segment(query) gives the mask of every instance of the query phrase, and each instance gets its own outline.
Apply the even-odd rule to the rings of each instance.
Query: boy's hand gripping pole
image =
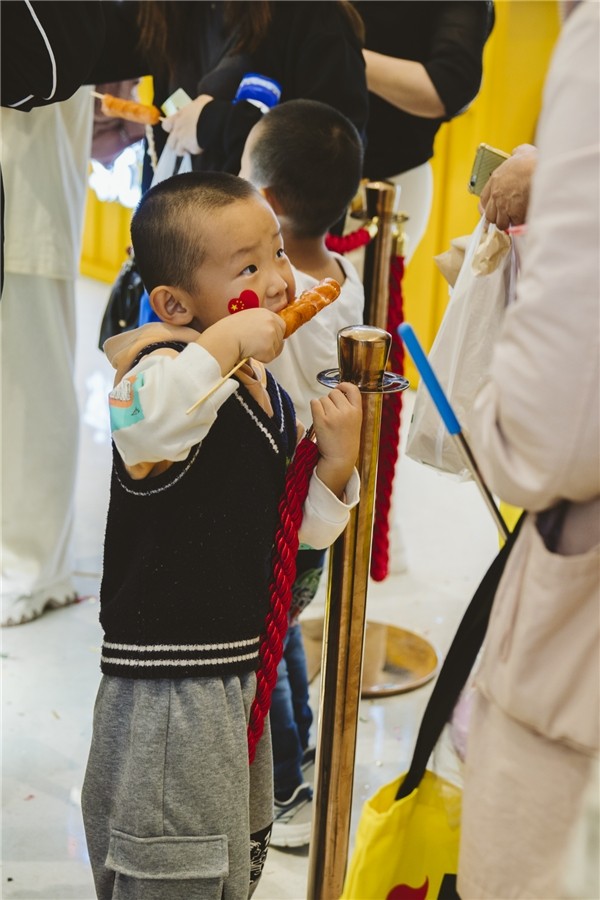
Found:
[[[510,532],[501,514],[489,489],[485,483],[471,449],[463,433],[457,418],[429,362],[411,325],[404,323],[398,327],[398,332],[411,356],[438,411],[450,436],[456,444],[478,487],[492,515],[504,538],[507,538]]]

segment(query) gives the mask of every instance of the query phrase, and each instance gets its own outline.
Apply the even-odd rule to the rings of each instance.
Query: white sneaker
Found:
[[[303,783],[297,787],[290,799],[284,803],[275,800],[275,813],[270,845],[279,848],[304,846],[310,842],[312,822],[312,800],[313,796],[312,789],[309,784]]]
[[[65,589],[62,585],[60,590],[42,590],[30,595],[24,595],[13,598],[4,598],[2,604],[2,615],[0,625],[4,627],[20,625],[30,622],[39,617],[47,610],[60,608],[75,603],[79,597],[73,588],[65,593]]]

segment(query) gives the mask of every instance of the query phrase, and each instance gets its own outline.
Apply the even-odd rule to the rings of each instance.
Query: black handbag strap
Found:
[[[518,536],[525,514],[524,512],[482,579],[461,621],[443,664],[423,716],[409,769],[396,794],[396,800],[408,796],[419,784],[425,773],[428,761],[453,710],[472,669],[485,636],[497,588],[504,570],[507,559]]]

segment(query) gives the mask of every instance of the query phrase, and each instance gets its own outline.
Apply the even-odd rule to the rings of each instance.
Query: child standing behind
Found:
[[[310,408],[311,400],[325,395],[328,390],[315,379],[320,371],[337,367],[337,333],[341,328],[363,322],[364,287],[352,263],[327,249],[325,239],[332,226],[341,219],[359,187],[363,155],[362,141],[354,125],[340,112],[326,104],[311,100],[291,100],[273,108],[254,126],[247,139],[239,173],[259,188],[277,214],[298,290],[311,288],[324,277],[333,277],[343,286],[338,300],[286,340],[282,353],[268,364],[269,370],[291,395],[300,421],[308,425],[312,419]],[[270,844],[277,847],[295,847],[309,843],[312,817],[312,773],[315,748],[308,745],[313,716],[310,704],[305,652],[297,615],[315,596],[323,570],[325,551],[303,548],[297,555],[297,573],[292,602],[295,615],[287,632],[270,714],[274,764],[275,816]]]
[[[297,425],[291,401],[263,366],[282,351],[284,324],[278,313],[295,294],[294,278],[284,250],[279,225],[267,202],[244,180],[222,173],[188,173],[163,181],[144,196],[132,220],[132,244],[152,305],[162,321],[110,339],[104,347],[117,373],[110,401],[113,442],[113,472],[105,541],[100,620],[105,632],[101,661],[102,677],[94,713],[94,730],[81,802],[98,900],[113,898],[243,900],[252,893],[264,865],[273,817],[271,744],[267,726],[251,766],[248,760],[247,724],[255,692],[260,636],[268,609],[272,546],[287,463],[296,445]],[[300,540],[325,548],[341,533],[358,498],[358,477],[353,468],[359,445],[361,402],[357,387],[345,383],[311,406],[320,454],[304,508]],[[240,360],[249,357],[237,380],[231,377],[189,415],[186,411]],[[229,315],[229,304],[245,290],[255,291],[262,307]]]

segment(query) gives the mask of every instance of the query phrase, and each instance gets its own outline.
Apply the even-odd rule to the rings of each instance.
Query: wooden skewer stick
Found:
[[[188,415],[206,400],[240,368],[248,361],[248,358],[244,358],[239,362],[227,373],[204,395],[199,399],[189,408],[185,411]]]

